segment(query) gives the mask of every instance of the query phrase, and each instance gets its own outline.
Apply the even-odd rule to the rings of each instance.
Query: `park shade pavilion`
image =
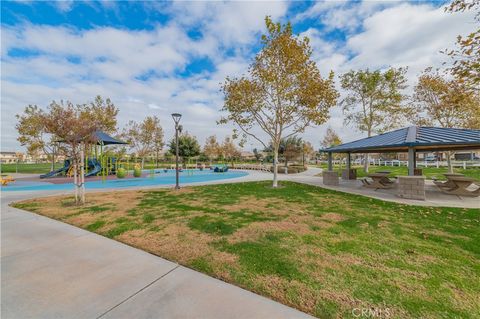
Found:
[[[332,172],[332,153],[347,153],[346,169],[350,171],[351,165],[351,153],[380,153],[403,152],[408,153],[408,172],[410,176],[414,176],[414,170],[416,166],[416,152],[458,151],[461,150],[476,150],[480,149],[480,130],[472,129],[449,128],[416,126],[410,126],[382,134],[358,140],[321,150],[328,154],[328,170]]]

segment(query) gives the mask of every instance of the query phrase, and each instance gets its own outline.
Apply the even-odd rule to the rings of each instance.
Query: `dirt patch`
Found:
[[[320,216],[321,219],[333,222],[339,222],[345,220],[345,217],[339,214],[335,213],[327,213]]]
[[[232,243],[246,241],[254,241],[259,238],[265,236],[267,233],[275,231],[286,232],[291,232],[300,235],[307,234],[312,232],[309,225],[303,222],[296,221],[291,219],[292,218],[288,218],[284,220],[275,221],[255,222],[245,227],[238,230],[231,236],[227,239]]]
[[[182,187],[184,188],[170,190],[168,193],[170,195],[177,195],[192,194],[198,192],[192,187]]]
[[[128,231],[115,238],[117,240],[166,258],[170,260],[174,260],[182,264],[188,264],[189,261],[202,257],[212,252],[212,248],[208,245],[215,239],[211,236],[203,233],[193,232],[185,225],[171,224],[164,228],[161,232],[152,232],[142,233],[138,230]]]
[[[284,304],[295,307],[305,312],[313,313],[318,299],[317,293],[305,284],[295,280],[290,281],[273,275],[269,275],[267,276],[258,276],[255,280],[261,287],[261,289],[266,291],[270,296]]]

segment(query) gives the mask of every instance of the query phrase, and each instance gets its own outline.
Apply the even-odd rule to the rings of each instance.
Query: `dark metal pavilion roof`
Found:
[[[431,127],[422,127],[411,126],[375,136],[362,139],[321,150],[325,152],[340,153],[366,153],[389,152],[407,152],[409,148],[413,148],[417,151],[444,151],[453,150],[480,149],[480,130],[469,129]]]
[[[94,138],[97,142],[98,145],[105,145],[124,144],[129,144],[125,142],[114,138],[106,133],[98,130],[94,132]]]

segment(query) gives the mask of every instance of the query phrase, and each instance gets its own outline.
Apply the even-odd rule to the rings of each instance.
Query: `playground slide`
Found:
[[[93,159],[94,160],[89,160],[89,170],[87,174],[85,174],[85,177],[95,176],[99,173],[100,173],[102,168],[100,164],[97,160]],[[90,166],[91,168],[93,165],[93,169],[90,170]]]
[[[40,175],[41,180],[42,179],[45,178],[49,178],[57,176],[63,173],[64,172],[66,173],[70,167],[70,162],[68,161],[66,161],[63,167],[59,169],[52,171],[46,174]]]

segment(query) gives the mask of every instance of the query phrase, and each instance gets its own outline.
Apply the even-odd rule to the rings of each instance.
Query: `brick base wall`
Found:
[[[338,186],[339,184],[339,176],[337,172],[333,171],[324,171],[322,172],[323,180],[323,184],[326,185]]]
[[[425,176],[398,176],[398,196],[402,198],[410,199],[425,200]]]

